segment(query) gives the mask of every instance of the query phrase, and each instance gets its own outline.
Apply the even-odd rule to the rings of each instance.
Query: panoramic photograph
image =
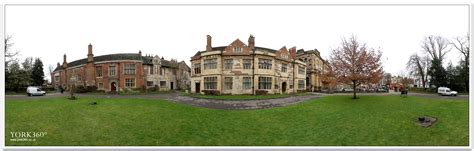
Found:
[[[469,147],[469,66],[470,54],[469,5],[88,5],[5,5],[4,91],[5,95],[5,146],[169,146],[347,146],[400,146],[409,147],[426,146]]]

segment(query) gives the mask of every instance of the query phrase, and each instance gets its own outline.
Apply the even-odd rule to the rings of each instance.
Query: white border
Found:
[[[461,5],[465,4],[469,5],[469,31],[471,38],[473,34],[471,31],[472,26],[471,22],[472,12],[472,1],[468,0],[441,0],[433,1],[411,0],[385,1],[388,3],[382,3],[376,0],[359,0],[356,2],[348,0],[322,0],[317,2],[308,0],[296,0],[292,1],[288,0],[277,0],[273,1],[257,0],[254,1],[250,0],[231,0],[224,3],[218,0],[200,0],[198,4],[195,0],[163,0],[158,2],[149,0],[139,0],[135,1],[129,0],[119,0],[114,2],[102,0],[97,0],[71,1],[67,3],[59,0],[48,0],[39,2],[31,0],[21,0],[19,1],[7,0],[2,2],[3,7],[0,10],[2,33],[5,37],[5,9],[6,5],[72,5],[76,4],[81,5],[144,5],[148,4],[155,5],[240,5],[302,5],[308,4],[313,5],[391,5]],[[102,147],[86,146],[75,147],[67,146],[42,146],[38,147],[14,146],[5,147],[5,114],[0,115],[0,121],[2,126],[2,130],[0,130],[0,142],[2,149],[23,149],[27,150],[36,149],[51,149],[55,150],[60,149],[89,150],[88,149],[96,150],[111,149],[161,149],[165,150],[170,149],[174,150],[179,149],[191,149],[200,150],[207,149],[216,150],[224,149],[228,150],[243,149],[247,150],[251,149],[260,150],[264,149],[273,150],[296,149],[296,150],[321,149],[365,150],[381,149],[392,150],[397,149],[408,150],[445,149],[443,150],[450,149],[456,150],[463,149],[472,149],[473,140],[472,137],[473,132],[471,123],[473,119],[471,110],[473,105],[470,102],[469,107],[469,114],[470,120],[469,131],[470,135],[469,140],[469,146],[463,147],[452,146],[454,147],[446,146],[439,147],[433,146],[412,146],[408,147],[404,146],[386,146],[382,147],[376,146],[346,146],[342,147],[322,146],[313,147],[305,146],[258,146],[253,147],[245,146],[223,146],[215,147],[209,146],[205,147],[201,146],[156,146],[151,147],[137,146],[100,146]],[[4,83],[5,77],[4,72],[0,72],[0,76],[1,80],[0,85],[1,88],[0,95],[3,98],[0,107],[0,111],[5,112],[5,87]],[[472,76],[474,72],[470,71],[470,89],[474,82]],[[0,64],[0,70],[5,71],[4,66]],[[474,96],[470,95],[470,100],[474,100]],[[1,57],[0,61],[4,61],[4,57]],[[4,50],[0,53],[4,56]],[[472,94],[473,90],[471,89],[469,93]],[[472,65],[472,59],[470,59],[470,64]],[[2,42],[1,46],[3,47],[4,43]]]

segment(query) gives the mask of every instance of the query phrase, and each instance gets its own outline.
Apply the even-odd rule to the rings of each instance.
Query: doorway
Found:
[[[116,91],[116,82],[111,82],[110,88],[112,89],[110,89],[112,93],[115,93]]]
[[[174,89],[173,85],[174,86],[172,81],[171,83],[170,81],[170,89],[173,90]]]
[[[282,92],[282,93],[286,93],[286,91],[287,83],[285,82],[283,82],[281,86]]]
[[[200,83],[195,83],[195,93],[200,93]]]

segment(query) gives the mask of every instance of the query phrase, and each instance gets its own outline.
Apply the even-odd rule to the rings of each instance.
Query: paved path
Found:
[[[177,95],[178,94],[172,94],[174,95],[168,98],[163,98],[175,102],[187,104],[194,106],[210,108],[215,109],[224,109],[237,110],[246,109],[244,110],[251,109],[263,109],[277,107],[285,106],[317,98],[321,97],[321,94],[313,94],[298,96],[292,96],[284,98],[271,99],[253,100],[247,100],[237,101],[225,100],[203,99]]]
[[[206,99],[194,98],[192,97],[179,95],[179,93],[169,93],[165,94],[161,94],[139,95],[113,95],[91,94],[76,94],[77,97],[86,96],[84,97],[103,98],[141,98],[158,99],[162,99],[174,102],[200,107],[204,107],[214,109],[228,109],[232,110],[247,109],[263,109],[275,107],[285,106],[313,99],[318,98],[323,95],[319,94],[313,93],[306,95],[296,96],[292,96],[284,98],[271,99],[251,100],[234,101],[230,100],[222,100]],[[66,97],[69,95],[66,93],[62,94],[58,93],[52,93],[45,96],[39,96],[29,97],[25,95],[7,95],[5,100],[30,100],[48,98],[62,97]]]

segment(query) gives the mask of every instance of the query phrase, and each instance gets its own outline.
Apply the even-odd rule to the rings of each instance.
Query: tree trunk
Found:
[[[425,87],[426,80],[425,82],[425,78],[426,77],[422,76],[422,85],[423,89],[427,89]]]
[[[358,98],[356,96],[356,92],[355,87],[356,89],[356,84],[357,83],[353,82],[353,99],[354,99]]]

